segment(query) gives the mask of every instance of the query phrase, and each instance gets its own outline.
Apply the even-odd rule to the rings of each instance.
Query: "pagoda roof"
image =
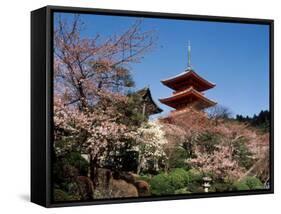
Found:
[[[162,109],[158,107],[158,106],[153,99],[149,87],[144,87],[144,88],[137,91],[135,93],[141,96],[143,101],[144,102],[148,103],[148,104],[147,108],[148,106],[147,112],[148,110],[149,115],[160,113],[163,111]]]
[[[181,91],[177,93],[172,96],[167,98],[159,99],[160,102],[169,106],[173,108],[178,109],[183,108],[189,104],[191,104],[195,105],[196,108],[201,109],[207,108],[213,106],[217,104],[217,103],[205,97],[202,93],[197,91],[197,90],[192,87],[189,87],[188,89]]]
[[[204,91],[212,88],[216,85],[206,80],[195,72],[194,70],[187,70],[177,75],[161,81],[162,83],[172,89],[176,90],[180,90],[185,89],[192,86],[198,91]]]

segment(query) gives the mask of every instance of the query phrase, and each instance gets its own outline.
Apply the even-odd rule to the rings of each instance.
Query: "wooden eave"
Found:
[[[168,87],[174,90],[181,90],[184,86],[186,87],[195,86],[198,91],[202,91],[210,89],[214,87],[216,85],[206,80],[200,76],[194,71],[192,70],[188,70],[190,71],[186,71],[181,74],[178,75],[165,80],[162,80],[161,82]],[[190,80],[197,82],[198,87],[192,84],[189,84]]]
[[[199,102],[204,103],[204,106],[206,106],[206,108],[217,104],[217,103],[207,98],[201,93],[196,90],[192,87],[189,88],[176,94],[175,94],[172,96],[167,98],[159,99],[160,102],[173,108],[177,108],[179,102],[180,103],[187,101],[185,102],[188,103],[187,98],[192,97],[192,96],[196,97]]]

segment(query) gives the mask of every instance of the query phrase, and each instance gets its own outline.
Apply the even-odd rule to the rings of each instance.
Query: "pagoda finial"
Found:
[[[189,40],[188,42],[188,63],[187,70],[191,70],[191,45]]]

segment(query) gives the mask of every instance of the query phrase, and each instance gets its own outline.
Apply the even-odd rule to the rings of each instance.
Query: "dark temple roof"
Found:
[[[146,113],[150,115],[154,114],[161,113],[163,110],[157,106],[157,105],[154,101],[152,97],[150,89],[147,87],[144,88],[137,91],[136,90],[136,94],[140,95],[145,103],[147,104],[146,111]]]

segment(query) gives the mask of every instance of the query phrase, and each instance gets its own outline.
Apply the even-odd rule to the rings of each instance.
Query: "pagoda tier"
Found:
[[[160,102],[173,108],[177,110],[181,110],[188,107],[191,107],[195,109],[200,110],[210,107],[216,104],[217,103],[207,98],[200,92],[193,88],[193,86],[190,86],[190,87],[186,89],[179,92],[175,92],[172,96],[167,98],[159,99]]]
[[[200,92],[203,91],[213,88],[216,85],[206,80],[197,74],[195,71],[191,70],[188,70],[178,75],[165,80],[162,80],[161,82],[168,87],[176,91],[175,93],[179,92],[177,91],[182,91],[192,86],[194,89]]]

